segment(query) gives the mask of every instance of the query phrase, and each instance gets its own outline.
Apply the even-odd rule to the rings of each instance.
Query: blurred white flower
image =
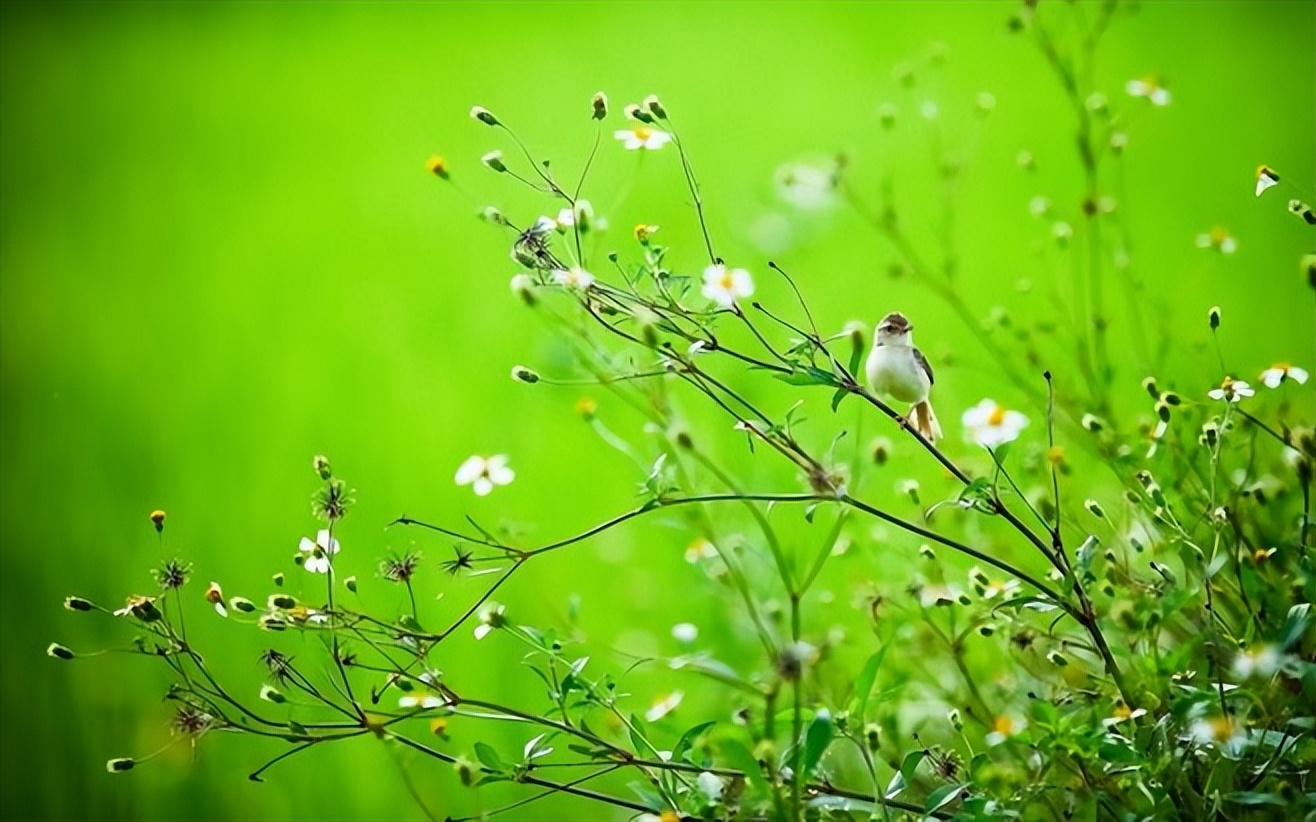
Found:
[[[718,553],[716,548],[709,540],[702,538],[698,538],[687,547],[685,551],[685,558],[688,563],[696,564],[703,559],[709,559],[718,557]]]
[[[1015,440],[1029,423],[1027,417],[1020,412],[1007,409],[990,399],[984,399],[977,405],[965,411],[961,419],[969,440],[985,447],[993,448]]]
[[[655,722],[669,714],[680,705],[684,695],[683,691],[677,690],[656,700],[646,713],[645,717],[648,722]]]
[[[1196,246],[1199,248],[1216,250],[1223,254],[1233,254],[1237,249],[1237,241],[1224,227],[1216,226],[1209,231],[1198,235],[1196,239]]]
[[[1263,192],[1279,183],[1279,177],[1276,172],[1265,165],[1262,165],[1257,168],[1255,194],[1258,198]]]
[[[204,593],[204,597],[207,602],[211,603],[218,614],[222,617],[227,617],[228,613],[224,601],[224,597],[220,585],[216,582],[212,581],[209,585]]]
[[[1232,403],[1237,403],[1243,398],[1255,396],[1255,392],[1247,382],[1236,380],[1227,376],[1218,388],[1213,389],[1208,392],[1208,397],[1217,400],[1226,400]]]
[[[1278,669],[1282,659],[1280,652],[1273,646],[1268,645],[1239,652],[1233,663],[1233,669],[1238,678],[1245,679],[1255,676],[1261,678],[1270,678]]]
[[[572,289],[585,290],[591,287],[595,281],[595,276],[576,265],[567,270],[557,269],[552,272],[553,279],[557,283]]]
[[[700,773],[696,779],[697,784],[700,790],[705,796],[710,804],[716,804],[720,799],[724,788],[724,784],[721,778],[711,772],[705,771]]]
[[[505,627],[507,623],[505,615],[505,605],[489,603],[479,612],[479,623],[475,628],[473,632],[475,640],[480,640],[496,629]]]
[[[692,623],[677,623],[672,627],[671,632],[672,636],[680,642],[685,643],[692,643],[698,638],[698,627]]]
[[[992,721],[991,730],[984,739],[989,746],[997,746],[1008,739],[1021,733],[1027,728],[1027,721],[1020,716],[1007,714],[997,715]]]
[[[1264,385],[1272,389],[1277,388],[1286,380],[1291,380],[1299,384],[1305,384],[1309,376],[1307,370],[1285,363],[1279,363],[1261,373],[1260,378]]]
[[[414,691],[403,695],[399,699],[399,706],[403,708],[410,708],[429,709],[443,707],[448,701],[438,694],[426,691]]]
[[[304,560],[303,567],[307,570],[314,573],[327,573],[330,569],[330,562],[329,557],[339,552],[340,548],[339,541],[331,536],[330,530],[321,529],[314,540],[304,537],[300,540],[299,550],[310,555]]]
[[[1051,206],[1049,199],[1041,195],[1037,195],[1032,198],[1029,203],[1029,210],[1032,215],[1039,218],[1047,214]]]
[[[471,485],[474,492],[479,496],[484,496],[490,493],[494,487],[507,485],[515,479],[515,473],[508,465],[508,456],[499,454],[487,457],[476,455],[470,457],[461,464],[454,477],[456,485]]]
[[[1212,745],[1220,748],[1227,753],[1236,754],[1242,749],[1247,737],[1246,730],[1241,723],[1228,716],[1216,716],[1218,717],[1196,719],[1191,725],[1188,738],[1200,745]]]
[[[836,200],[837,172],[835,161],[823,166],[799,162],[779,166],[774,176],[775,187],[780,197],[795,206],[805,210],[817,210],[832,205]]]
[[[1160,106],[1168,105],[1171,101],[1171,93],[1154,78],[1144,78],[1129,81],[1125,87],[1126,92],[1131,96],[1147,98],[1153,105]]]
[[[732,308],[739,299],[751,296],[755,292],[752,278],[747,270],[738,268],[729,268],[724,264],[719,263],[706,267],[703,276],[704,283],[701,294],[724,308]]]
[[[672,140],[672,136],[664,131],[638,124],[630,128],[614,131],[615,138],[622,141],[626,150],[656,150],[661,148]]]
[[[1146,710],[1140,708],[1132,711],[1127,705],[1119,704],[1114,710],[1111,716],[1104,718],[1102,721],[1103,726],[1108,728],[1126,721],[1134,720],[1147,714]]]

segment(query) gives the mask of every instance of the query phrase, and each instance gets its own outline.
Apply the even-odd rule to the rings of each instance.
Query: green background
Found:
[[[359,505],[342,529],[342,572],[360,575],[367,604],[393,609],[400,593],[374,576],[377,557],[418,542],[433,597],[446,544],[382,526],[400,513],[455,523],[463,512],[529,524],[536,539],[571,533],[632,504],[637,471],[583,426],[572,408],[582,391],[515,385],[506,374],[516,362],[563,374],[565,353],[536,315],[511,298],[507,236],[472,219],[478,205],[496,204],[522,224],[548,206],[477,165],[501,137],[466,117],[472,103],[488,106],[563,169],[577,170],[593,136],[588,96],[606,89],[614,106],[660,93],[695,157],[720,255],[754,271],[767,302],[786,299],[765,265],[773,257],[796,274],[826,329],[900,308],[915,317],[921,342],[939,365],[937,403],[958,453],[958,414],[986,394],[1013,403],[952,313],[913,280],[885,276],[891,253],[845,210],[797,217],[773,194],[772,173],[784,161],[845,150],[863,187],[893,168],[903,217],[922,240],[936,220],[936,186],[917,105],[936,100],[947,140],[967,164],[956,224],[965,299],[984,315],[997,304],[1023,313],[1054,310],[1013,290],[1022,276],[1044,288],[1067,264],[1026,206],[1042,193],[1074,224],[1082,185],[1072,154],[1072,115],[1034,46],[1005,28],[1013,3],[763,4],[4,4],[0,9],[0,354],[2,358],[0,552],[1,815],[7,818],[418,818],[390,752],[373,740],[316,750],[254,785],[244,775],[280,748],[231,735],[205,738],[195,763],[184,745],[128,776],[107,775],[104,759],[149,752],[168,740],[163,666],[114,654],[61,665],[42,653],[52,639],[82,651],[125,645],[128,627],[59,607],[71,592],[110,604],[153,585],[146,572],[161,556],[146,513],[167,509],[166,549],[196,563],[190,627],[238,692],[255,695],[262,635],[207,613],[199,592],[210,578],[259,602],[279,569],[297,590],[307,576],[288,561],[300,536],[312,532],[310,456],[323,451],[358,492]],[[1150,3],[1115,23],[1098,64],[1098,83],[1133,122],[1116,189],[1150,320],[1175,335],[1174,362],[1193,396],[1220,379],[1213,352],[1203,347],[1206,309],[1224,307],[1226,362],[1245,379],[1279,359],[1313,368],[1313,308],[1295,264],[1312,246],[1311,230],[1283,212],[1283,199],[1312,192],[1316,5],[1251,3]],[[563,621],[569,594],[579,594],[588,652],[605,659],[611,646],[673,651],[667,627],[687,619],[703,626],[702,644],[747,669],[755,665],[753,641],[719,628],[733,611],[680,557],[689,536],[674,528],[632,528],[555,557],[517,578],[503,599],[548,624]],[[630,225],[656,222],[678,268],[696,272],[702,251],[673,151],[638,159],[605,135],[589,196],[600,210],[625,195],[599,248],[630,248]],[[439,663],[457,681],[518,704],[539,708],[535,680],[517,669],[518,649],[497,639],[452,645]],[[468,453],[509,453],[519,480],[480,500],[450,480]],[[471,809],[444,765],[414,771],[439,814]],[[672,682],[688,690],[683,721],[728,715],[728,696],[697,682]],[[1155,110],[1123,95],[1126,80],[1154,73],[1174,92],[1173,105]],[[481,735],[511,751],[526,735],[454,723],[456,752]],[[1219,223],[1240,241],[1232,257],[1194,248],[1195,235]],[[1253,198],[1253,171],[1264,161],[1300,187]],[[1129,397],[1144,374],[1118,321],[1113,332]],[[857,550],[838,587],[895,569]],[[794,490],[799,480],[759,459],[751,476],[763,487]],[[880,501],[898,477],[940,478],[924,459],[869,486]],[[720,419],[695,416],[726,455],[743,453]],[[453,166],[456,188],[425,174],[423,160],[437,151]],[[518,819],[608,813],[557,802]],[[971,112],[978,91],[994,92],[998,109],[983,123]],[[884,132],[875,111],[886,100],[901,107],[898,130]],[[477,585],[443,582],[445,615]],[[627,432],[638,426],[601,395],[603,417]],[[892,72],[903,61],[918,70],[916,88],[902,92]],[[641,707],[663,686],[661,673],[634,687]],[[1037,156],[1037,174],[1021,173],[1014,158],[1022,148]],[[949,47],[944,69],[928,69],[931,44]]]

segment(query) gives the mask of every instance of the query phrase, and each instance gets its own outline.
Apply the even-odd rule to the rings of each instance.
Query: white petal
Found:
[[[1029,422],[1028,418],[1020,412],[1011,410],[1006,412],[1003,427],[1013,429],[1016,436],[1023,428],[1028,426]]]
[[[985,399],[976,405],[966,410],[962,416],[962,424],[967,427],[974,428],[985,426],[991,414],[995,411],[997,405],[993,400]]]
[[[325,557],[316,557],[312,556],[305,561],[304,566],[308,572],[317,573],[327,573],[329,566],[329,560]]]
[[[488,624],[482,623],[476,626],[473,632],[475,640],[481,640],[493,630],[493,627]]]
[[[557,225],[560,226],[570,227],[574,225],[574,211],[570,208],[564,208],[560,210],[556,220]]]
[[[1150,99],[1153,104],[1157,106],[1163,106],[1168,105],[1171,101],[1171,94],[1167,89],[1161,88],[1156,88],[1150,92]]]
[[[459,485],[464,485],[469,484],[484,473],[486,460],[479,455],[470,457],[461,464],[456,473],[454,479],[455,483]]]
[[[673,626],[671,633],[674,638],[681,642],[686,643],[694,642],[698,636],[698,627],[691,623],[680,623]]]
[[[1300,384],[1305,384],[1309,376],[1308,372],[1304,369],[1294,366],[1290,366],[1287,373],[1288,378]]]
[[[1271,368],[1263,372],[1260,376],[1262,383],[1271,389],[1278,388],[1281,384],[1284,377],[1284,371],[1279,368]]]
[[[1265,191],[1270,188],[1277,185],[1278,181],[1272,177],[1263,173],[1257,179],[1255,193],[1258,198]]]
[[[715,283],[709,283],[702,286],[701,293],[704,297],[713,301],[723,308],[729,308],[735,305],[735,297],[730,291]]]
[[[1232,237],[1227,236],[1220,242],[1220,251],[1224,254],[1231,254],[1235,252],[1237,248],[1237,241]]]
[[[1141,80],[1132,80],[1127,83],[1125,88],[1127,93],[1133,96],[1144,96],[1148,94],[1149,89],[1147,83]]]
[[[474,493],[478,496],[484,496],[489,494],[494,488],[494,484],[488,477],[480,476],[473,481],[472,486]]]
[[[647,139],[643,143],[644,148],[652,150],[658,150],[672,140],[671,134],[663,131],[652,131]]]
[[[731,271],[732,282],[731,293],[738,298],[745,298],[751,296],[754,292],[754,287],[752,278],[748,271],[744,269],[735,269]]]
[[[1210,233],[1200,233],[1196,239],[1196,246],[1200,248],[1210,248],[1213,244],[1213,243]]]
[[[308,538],[304,537],[300,539],[299,550],[303,552],[314,552],[317,547],[315,542]]]
[[[726,266],[721,264],[714,264],[706,267],[703,273],[703,280],[706,285],[713,284],[719,284],[726,269]]]
[[[1218,389],[1213,389],[1208,392],[1208,397],[1217,400],[1221,400],[1225,398],[1225,393],[1223,389],[1217,388]]]
[[[223,602],[214,602],[214,607],[217,613],[222,617],[227,617],[228,613],[226,608]]]

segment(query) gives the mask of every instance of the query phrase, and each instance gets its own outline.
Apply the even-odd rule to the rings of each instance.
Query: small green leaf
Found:
[[[834,394],[831,401],[831,407],[833,412],[837,411],[841,403],[851,392],[844,388],[839,388]]]
[[[953,801],[968,788],[967,783],[945,785],[932,792],[927,799],[925,809],[928,814],[941,809]]]
[[[810,724],[806,732],[804,745],[803,776],[807,780],[833,739],[834,735],[834,726],[829,712],[821,709]]]
[[[883,646],[876,652],[869,657],[856,680],[851,712],[860,721],[866,720],[866,709],[878,670],[890,644]]]
[[[680,738],[672,750],[672,761],[681,761],[686,753],[691,750],[700,737],[717,724],[716,721],[709,721],[697,725],[687,730]]]
[[[769,786],[756,757],[743,743],[735,739],[722,740],[721,747],[724,757],[731,766],[743,772],[748,780],[758,789],[765,793],[768,792]]]
[[[488,770],[495,773],[499,773],[508,770],[498,754],[492,747],[485,743],[481,742],[476,742],[474,746],[474,751],[477,758],[484,767]]]

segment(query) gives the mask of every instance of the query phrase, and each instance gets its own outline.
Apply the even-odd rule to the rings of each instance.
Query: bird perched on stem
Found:
[[[872,349],[866,361],[866,374],[869,386],[876,393],[899,401],[912,403],[907,419],[924,439],[932,442],[941,437],[941,430],[928,398],[934,380],[932,370],[923,354],[913,345],[912,336],[913,327],[905,316],[898,312],[891,312],[882,318],[876,328]]]

